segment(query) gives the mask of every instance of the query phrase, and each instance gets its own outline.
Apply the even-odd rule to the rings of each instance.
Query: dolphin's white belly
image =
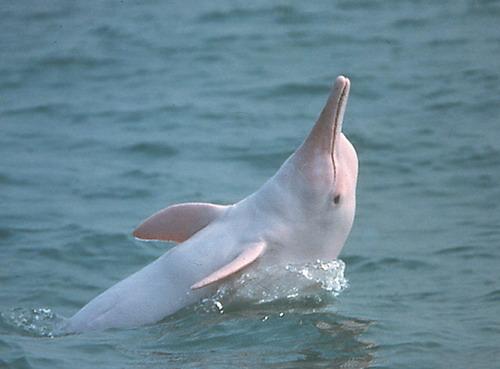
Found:
[[[93,299],[72,317],[68,321],[64,330],[70,332],[78,332],[90,330],[100,330],[112,327],[121,328],[135,327],[156,322],[186,306],[192,304],[213,292],[213,288],[206,288],[199,290],[191,290],[191,286],[211,272],[219,265],[205,262],[200,265],[193,265],[193,260],[199,259],[194,255],[198,249],[189,245],[182,245],[173,249],[142,269],[116,284]]]

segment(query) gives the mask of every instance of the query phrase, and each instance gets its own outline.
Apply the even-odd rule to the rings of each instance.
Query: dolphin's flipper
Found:
[[[266,245],[264,241],[253,243],[247,246],[245,250],[239,254],[236,258],[229,263],[224,266],[198,282],[191,286],[191,289],[198,289],[214,283],[219,281],[239,271],[253,262],[264,252]]]
[[[207,203],[185,203],[170,206],[154,214],[144,221],[133,233],[135,238],[147,240],[156,240],[173,241],[178,243],[186,241],[194,234],[222,215],[229,206],[219,205]]]

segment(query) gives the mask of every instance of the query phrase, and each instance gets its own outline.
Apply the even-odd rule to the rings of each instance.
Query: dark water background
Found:
[[[2,1],[0,9],[0,368],[453,368],[500,368],[500,1],[445,1],[346,0],[312,2],[224,1],[199,2],[123,1]],[[324,304],[305,300],[228,307],[223,314],[202,303],[151,327],[49,338],[52,323],[73,313],[93,296],[159,256],[167,246],[135,241],[129,234],[141,220],[166,204],[190,200],[232,203],[257,189],[304,138],[322,107],[333,79],[340,73],[349,76],[353,86],[344,128],[360,154],[358,212],[353,231],[342,255],[350,287]]]

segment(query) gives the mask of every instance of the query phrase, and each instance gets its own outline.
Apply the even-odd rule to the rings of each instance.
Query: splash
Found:
[[[222,284],[214,295],[204,300],[196,309],[199,311],[224,313],[228,307],[237,309],[243,305],[247,310],[249,306],[260,308],[265,305],[292,306],[319,306],[327,304],[348,286],[348,281],[345,277],[345,262],[338,260],[317,260],[313,262],[301,264],[275,265],[243,273],[238,279]]]
[[[16,329],[20,330],[22,334],[24,334],[41,337],[48,337],[52,338],[56,336],[57,327],[65,319],[52,312],[50,308],[41,307],[43,308],[35,308],[31,309],[23,308],[14,308],[9,311],[0,313],[1,320],[7,325]]]
[[[318,260],[313,263],[309,263],[301,266],[295,265],[287,265],[286,269],[291,272],[299,274],[308,280],[317,283],[324,290],[330,292],[336,297],[343,290],[348,287],[348,280],[344,277],[345,268],[345,264],[342,260],[336,259],[338,260],[326,261]]]

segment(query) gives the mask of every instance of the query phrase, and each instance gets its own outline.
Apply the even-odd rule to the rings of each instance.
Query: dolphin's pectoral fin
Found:
[[[266,244],[262,241],[258,242],[252,243],[232,261],[224,266],[198,282],[191,286],[191,289],[198,289],[214,283],[219,281],[239,271],[253,262],[264,252]]]
[[[132,234],[137,238],[147,240],[154,240],[173,241],[178,243],[183,242],[197,232],[222,215],[228,206],[205,203],[185,203],[170,206],[154,214],[144,221]]]

